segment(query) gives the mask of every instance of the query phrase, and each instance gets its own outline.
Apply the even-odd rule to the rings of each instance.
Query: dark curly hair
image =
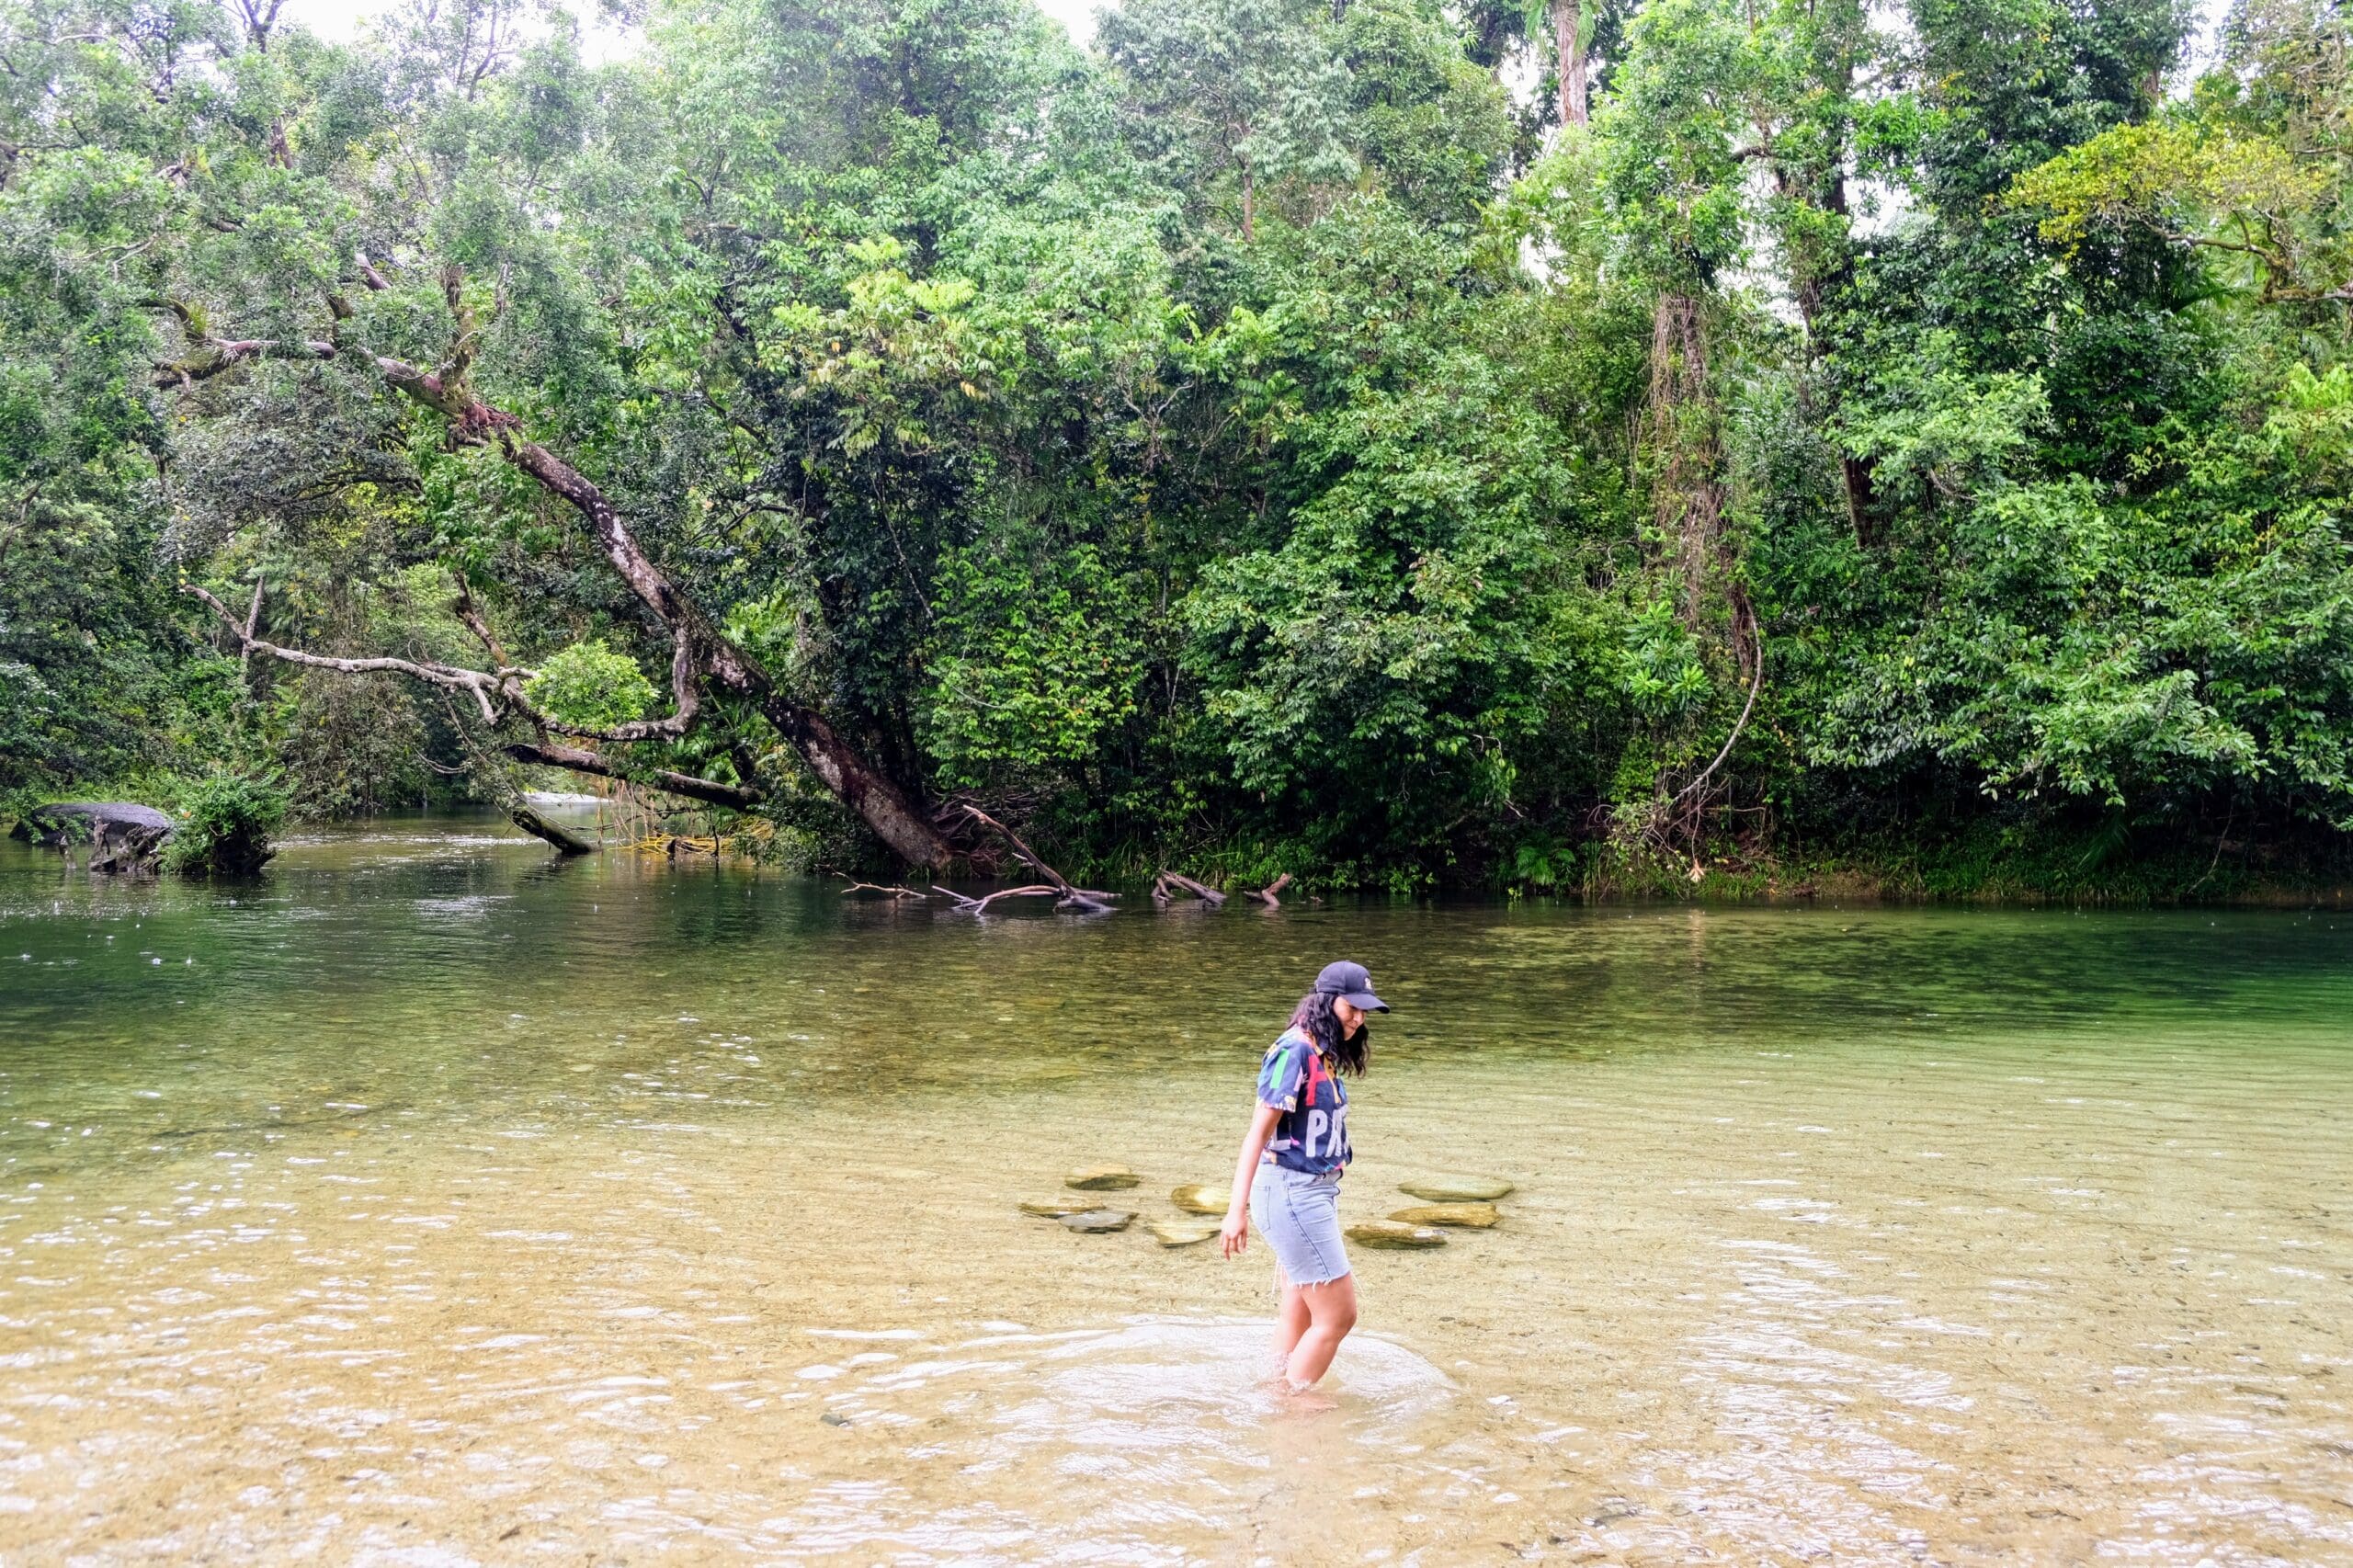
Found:
[[[1370,1027],[1361,1021],[1353,1035],[1344,1034],[1334,1007],[1335,996],[1321,993],[1311,993],[1301,999],[1290,1019],[1290,1026],[1306,1033],[1321,1052],[1341,1072],[1360,1077],[1369,1064]]]

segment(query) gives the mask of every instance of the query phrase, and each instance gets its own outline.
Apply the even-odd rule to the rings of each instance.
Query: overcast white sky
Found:
[[[287,0],[280,18],[298,22],[326,38],[341,40],[354,36],[365,19],[390,8],[393,0]],[[1092,40],[1093,14],[1100,0],[1035,0],[1041,10],[1062,21],[1082,43]],[[584,16],[593,15],[595,7],[591,5],[574,5],[575,12]]]
[[[387,9],[393,0],[288,0],[281,17],[302,23],[324,36],[339,40],[353,36],[366,18]],[[1062,22],[1082,44],[1092,41],[1095,12],[1103,0],[1035,0],[1041,10]],[[2215,31],[2230,0],[2200,0],[2201,33],[2189,51],[2193,70],[2211,57]],[[584,15],[593,14],[593,4],[575,6]],[[591,56],[600,52],[592,40]],[[616,35],[606,34],[608,48]]]

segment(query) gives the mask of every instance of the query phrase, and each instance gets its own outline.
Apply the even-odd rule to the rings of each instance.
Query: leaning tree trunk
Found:
[[[641,550],[610,501],[594,483],[542,447],[501,434],[500,449],[512,464],[574,506],[586,519],[608,560],[639,597],[691,646],[702,674],[723,687],[752,699],[824,786],[858,814],[883,843],[911,866],[945,866],[954,856],[943,836],[889,778],[873,767],[817,712],[779,689],[757,662],[722,635]],[[413,386],[395,374],[394,384],[448,415],[460,430],[502,421],[511,427],[513,418],[467,397],[466,407],[446,408],[437,380],[402,365]]]
[[[572,857],[594,853],[597,847],[595,842],[549,819],[526,801],[518,801],[506,808],[510,820],[518,827],[549,844],[563,856]]]
[[[616,727],[617,738],[637,739],[680,734],[694,714],[694,688],[705,679],[752,702],[796,750],[819,779],[858,815],[890,850],[913,866],[943,866],[956,858],[948,841],[892,779],[870,765],[820,714],[781,689],[756,660],[733,643],[641,549],[615,505],[591,480],[542,447],[520,437],[520,419],[477,398],[469,384],[477,322],[462,296],[460,270],[450,267],[443,272],[444,294],[455,325],[450,356],[435,372],[382,355],[371,358],[377,371],[392,389],[444,416],[453,444],[494,447],[503,459],[582,514],[611,566],[674,636],[680,710],[668,722]],[[248,360],[263,358],[333,358],[342,351],[336,343],[310,340],[220,340],[209,335],[200,313],[177,301],[162,301],[180,319],[191,349],[180,361],[157,365],[156,385],[166,389],[205,380]],[[347,668],[363,665],[421,672],[404,661],[330,661],[278,649],[277,656]],[[429,677],[449,685],[470,685],[487,708],[487,676],[460,680],[466,672],[444,669]],[[363,259],[361,278],[369,290],[387,290],[391,283]],[[329,302],[338,328],[354,313],[348,302],[335,296]],[[246,647],[266,646],[246,630]]]

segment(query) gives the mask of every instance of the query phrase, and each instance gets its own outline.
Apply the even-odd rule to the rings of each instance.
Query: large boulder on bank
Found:
[[[13,828],[11,835],[44,847],[64,848],[84,842],[91,846],[90,868],[95,870],[142,870],[152,868],[163,845],[175,831],[176,824],[163,812],[140,803],[118,801],[90,802],[52,802],[33,808]]]
[[[175,824],[165,813],[152,807],[132,802],[96,802],[70,801],[43,804],[30,809],[12,830],[12,836],[43,846],[58,847],[67,844],[91,841],[101,832],[148,831],[168,835]]]

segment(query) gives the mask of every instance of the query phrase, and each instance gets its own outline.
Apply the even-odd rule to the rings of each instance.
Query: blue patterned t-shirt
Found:
[[[1352,1156],[1347,1129],[1347,1097],[1344,1087],[1308,1035],[1294,1028],[1279,1038],[1265,1055],[1257,1087],[1258,1103],[1281,1112],[1263,1159],[1290,1169],[1318,1176],[1344,1167]]]

